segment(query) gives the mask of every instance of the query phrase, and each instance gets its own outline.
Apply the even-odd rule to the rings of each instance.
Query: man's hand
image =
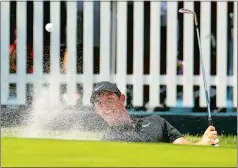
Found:
[[[205,132],[202,138],[198,143],[200,145],[213,145],[218,144],[219,141],[215,140],[216,138],[217,140],[218,135],[217,137],[217,132],[214,126],[209,126]]]

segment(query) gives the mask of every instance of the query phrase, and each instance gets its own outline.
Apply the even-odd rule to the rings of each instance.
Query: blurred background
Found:
[[[32,109],[33,103],[37,98],[34,89],[39,81],[43,80],[44,88],[51,84],[56,84],[59,89],[51,92],[54,96],[53,100],[57,99],[68,108],[67,101],[75,101],[74,108],[81,109],[90,108],[88,103],[93,83],[103,80],[108,80],[116,83],[127,98],[126,107],[135,114],[147,111],[146,115],[153,113],[164,116],[175,125],[181,125],[181,120],[189,126],[191,116],[197,119],[192,125],[196,127],[201,124],[201,120],[206,123],[207,110],[200,69],[199,50],[193,16],[178,13],[179,8],[187,8],[196,11],[198,20],[207,77],[210,90],[211,114],[217,117],[217,121],[223,129],[230,133],[236,132],[237,88],[237,2],[186,2],[182,1],[176,2],[155,1],[135,2],[131,1],[125,2],[106,2],[102,1],[88,2],[79,1],[71,2],[62,1],[58,2],[49,1],[39,2],[28,1],[24,2],[10,1],[12,2],[1,2],[1,106],[3,121],[14,120],[25,113],[28,109]],[[53,23],[54,29],[50,32],[44,28],[48,23]],[[52,81],[51,74],[57,81]],[[69,74],[68,78],[63,76]],[[68,91],[71,87],[69,95]]]

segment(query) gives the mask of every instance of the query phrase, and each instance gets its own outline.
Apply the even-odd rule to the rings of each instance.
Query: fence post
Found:
[[[27,21],[26,11],[27,9],[27,2],[17,1],[17,48],[17,74],[16,72],[17,78],[16,86],[17,88],[17,103],[20,104],[25,104],[26,102],[26,62],[27,46],[26,47],[27,38],[26,40],[27,34],[27,25],[26,27]]]
[[[150,5],[150,25],[151,23],[150,30],[150,37],[154,37],[152,38],[150,38],[150,76],[149,101],[149,107],[156,107],[160,106],[160,50],[161,52],[160,45],[160,41],[161,33],[160,35],[161,25],[161,20],[159,16],[161,15],[160,8],[161,10],[161,2],[152,1]]]
[[[233,37],[233,77],[232,75],[233,79],[233,107],[236,107],[237,109],[237,74],[238,76],[237,71],[237,56],[238,58],[237,53],[237,35],[238,37],[237,31],[237,27],[238,29],[237,24],[238,24],[237,21],[238,17],[237,19],[238,12],[237,5],[238,7],[237,2],[234,2],[234,15],[233,15],[234,17],[233,22],[234,20]]]
[[[116,55],[110,55],[110,50],[112,43],[111,39],[111,35],[112,35],[110,31],[111,29],[111,19],[110,21],[111,11],[110,2],[106,2],[102,1],[100,3],[100,79],[103,80],[110,80],[110,59],[111,59]]]
[[[215,105],[219,108],[226,107],[227,103],[227,57],[227,2],[217,2],[217,48],[217,86],[216,88],[217,92],[216,97],[217,101],[217,105]]]
[[[93,6],[94,2],[92,1],[84,1],[83,3],[84,7],[83,18],[83,61],[83,86],[83,104],[85,105],[89,105],[90,103],[90,96],[92,91],[93,83],[93,76],[94,78],[93,71],[93,40]]]
[[[207,85],[209,94],[210,96],[210,79],[211,75],[210,66],[210,60],[211,53],[210,55],[211,39],[211,2],[201,2],[201,7],[200,14],[201,12],[200,18],[201,44],[201,45],[203,56],[205,71],[207,78]],[[199,93],[200,91],[199,100],[200,107],[206,107],[206,103],[204,91],[204,87],[202,74],[201,67],[200,70],[200,86]]]
[[[125,1],[118,1],[117,4],[117,30],[121,30],[119,31],[117,31],[117,53],[116,70],[117,68],[116,75],[116,83],[121,91],[122,93],[126,93],[127,75],[127,9],[127,2]]]
[[[111,74],[115,74],[116,54],[117,37],[117,2],[115,1],[111,1],[111,29],[110,27],[111,33],[111,50],[110,54],[111,62],[110,61],[111,65]]]
[[[7,104],[7,101],[9,93],[9,46],[10,42],[9,38],[10,34],[10,19],[9,15],[10,11],[10,2],[4,1],[5,2],[1,2],[1,34],[0,32],[1,36],[1,104]]]
[[[66,79],[67,81],[67,94],[69,98],[69,99],[68,103],[71,105],[75,105],[76,104],[76,100],[74,97],[74,96],[76,92],[76,71],[77,57],[76,52],[77,54],[76,44],[77,38],[76,40],[77,34],[77,12],[74,10],[77,5],[77,3],[76,1],[72,1],[72,2],[67,1],[67,29],[66,33],[67,43],[67,55],[68,53],[67,60],[68,58],[67,64],[68,62]]]
[[[177,13],[178,2],[167,2],[168,4],[167,12],[168,16],[166,17],[170,20],[167,23],[167,66],[166,64],[167,70],[166,69],[167,74],[166,79],[167,88],[166,86],[167,93],[166,102],[167,106],[175,106],[177,98],[176,97],[176,84],[177,86],[176,77],[177,77],[176,72],[176,68],[177,48],[177,19],[178,11]]]
[[[133,105],[136,106],[142,106],[143,104],[143,79],[143,73],[144,65],[143,67],[144,49],[144,30],[143,32],[144,26],[144,3],[142,2],[138,2],[134,1],[134,16],[133,39],[134,40],[133,47],[133,94]]]

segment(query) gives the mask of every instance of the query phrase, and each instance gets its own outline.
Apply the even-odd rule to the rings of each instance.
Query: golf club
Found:
[[[210,107],[210,101],[208,92],[207,83],[205,72],[204,64],[203,59],[201,47],[200,37],[199,33],[197,17],[195,12],[191,10],[183,8],[182,7],[179,11],[179,13],[188,14],[193,14],[194,16],[194,20],[196,28],[198,43],[200,55],[200,64],[202,69],[202,73],[204,85],[205,95],[207,107],[208,113],[208,123],[209,125],[213,125],[211,114]],[[215,146],[219,146],[217,143]]]

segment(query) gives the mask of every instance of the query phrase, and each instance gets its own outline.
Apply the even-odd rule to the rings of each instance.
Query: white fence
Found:
[[[17,2],[17,74],[9,74],[9,34],[10,30],[9,23],[10,2],[4,1],[1,4],[1,105],[12,104],[18,105],[26,103],[26,83],[33,83],[35,87],[42,83],[50,83],[52,97],[59,97],[59,84],[63,82],[68,84],[68,94],[73,95],[76,90],[76,83],[83,83],[83,103],[87,105],[89,101],[93,83],[104,80],[109,80],[116,83],[122,92],[125,93],[127,84],[133,84],[133,106],[142,106],[143,102],[143,85],[149,85],[149,106],[154,107],[159,105],[159,85],[167,85],[167,95],[166,102],[167,106],[176,107],[177,95],[176,86],[181,84],[184,88],[183,97],[183,107],[194,107],[193,85],[200,85],[200,107],[206,107],[202,76],[200,75],[193,75],[193,62],[194,40],[194,21],[192,15],[184,15],[184,30],[183,45],[184,71],[183,75],[177,75],[176,70],[178,38],[177,34],[178,22],[178,2],[167,2],[167,75],[160,75],[160,42],[160,26],[161,22],[160,15],[160,8],[161,2],[154,1],[150,3],[150,68],[150,75],[143,75],[143,51],[144,9],[143,2],[137,1],[134,2],[134,44],[133,48],[134,58],[133,75],[127,75],[127,2],[117,1],[117,23],[116,54],[116,62],[117,74],[110,73],[111,21],[111,6],[110,2],[100,1],[100,74],[93,74],[93,2],[84,2],[83,27],[83,63],[84,65],[83,74],[76,74],[76,17],[75,7],[77,2],[67,2],[67,28],[68,74],[61,74],[59,66],[60,36],[60,2],[51,1],[51,15],[50,19],[54,26],[54,31],[51,32],[51,48],[50,52],[51,56],[51,74],[43,74],[43,68],[42,64],[43,58],[43,2],[38,1],[34,3],[34,64],[34,74],[26,74],[26,2],[20,1]],[[235,3],[234,12],[233,46],[233,76],[227,76],[227,2],[217,2],[217,75],[213,76],[209,75],[211,58],[210,54],[211,28],[211,2],[201,2],[200,31],[201,40],[207,78],[208,86],[216,86],[216,90],[217,107],[227,107],[227,86],[233,86],[233,107],[237,107],[237,3]],[[14,100],[9,100],[9,83],[17,83],[17,98]],[[184,7],[194,10],[194,2],[184,2]],[[51,81],[51,77],[58,77]]]

